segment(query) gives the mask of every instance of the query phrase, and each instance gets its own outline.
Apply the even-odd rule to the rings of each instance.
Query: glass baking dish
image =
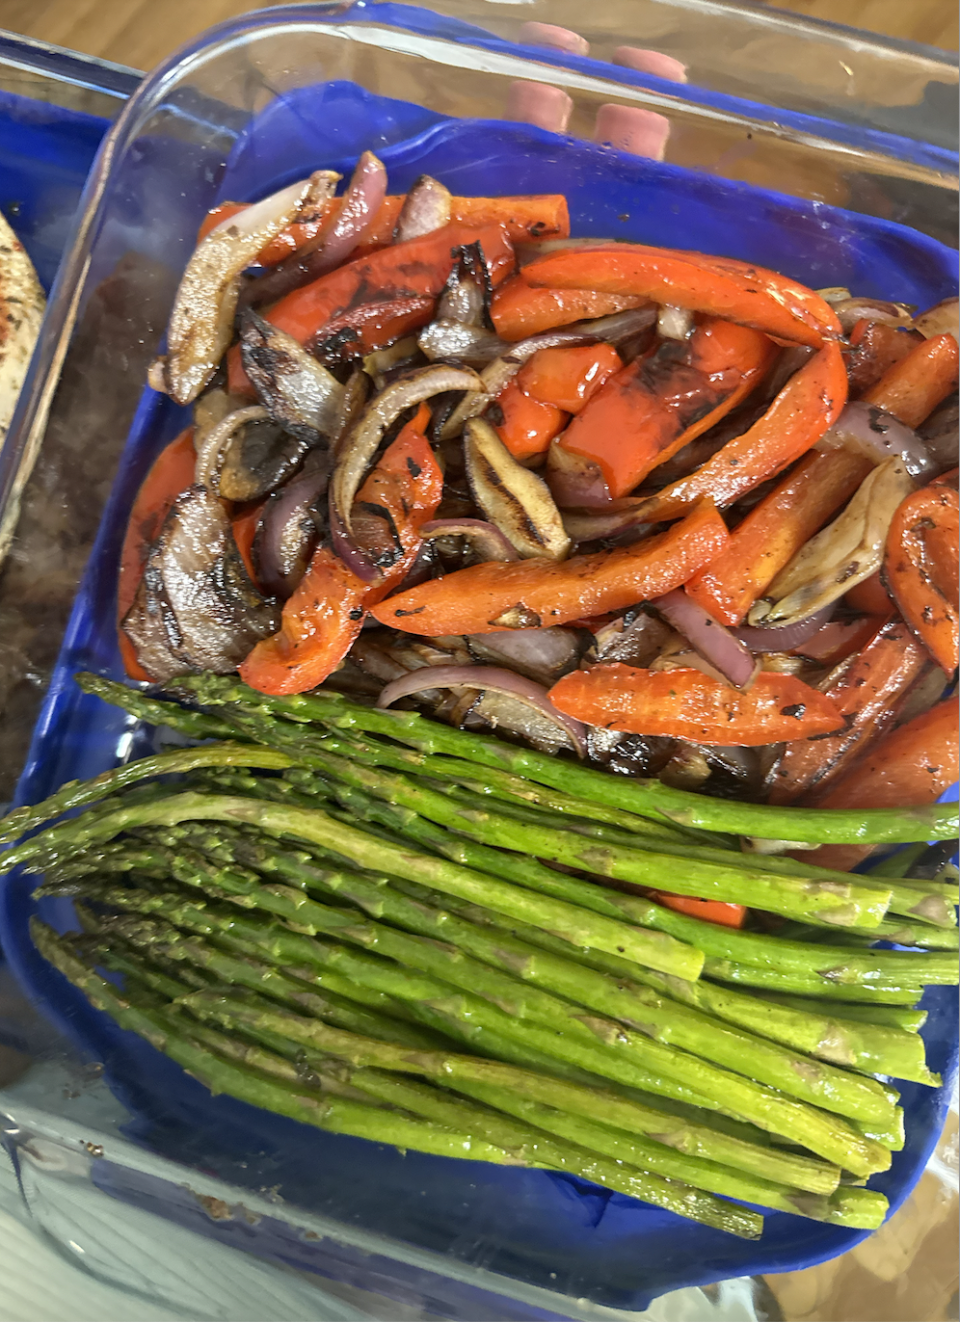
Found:
[[[869,178],[887,202],[907,180],[916,229],[939,233],[953,197],[949,153],[868,133],[858,147],[849,124],[785,116],[714,90],[673,85],[580,57],[521,47],[411,6],[306,5],[248,15],[213,32],[146,79],[106,142],[88,184],[72,248],[57,280],[34,369],[0,469],[8,536],[21,491],[24,511],[0,588],[0,609],[26,621],[52,590],[58,595],[44,622],[44,646],[56,651],[55,612],[72,599],[132,424],[134,433],[112,501],[118,513],[136,485],[137,467],[178,421],[142,388],[145,365],[155,350],[202,212],[225,196],[252,197],[309,168],[338,163],[370,145],[383,153],[402,186],[445,143],[459,143],[461,171],[483,140],[485,180],[496,177],[496,143],[510,137],[512,160],[590,183],[585,163],[623,157],[588,146],[603,107],[661,116],[663,165],[632,160],[628,174],[695,210],[698,194],[723,196],[728,214],[744,199],[777,213],[780,230],[795,229],[797,263],[818,229],[841,223],[825,203],[840,201],[871,217],[860,182]],[[762,1261],[727,1255],[711,1242],[694,1255],[675,1252],[675,1223],[640,1247],[616,1205],[568,1182],[563,1245],[550,1224],[537,1227],[540,1173],[474,1181],[460,1170],[457,1185],[435,1162],[382,1155],[377,1169],[348,1141],[312,1136],[307,1164],[290,1160],[295,1128],[266,1120],[251,1139],[251,1114],[224,1099],[214,1120],[197,1093],[179,1092],[178,1071],[124,1073],[108,1040],[82,1042],[102,1062],[132,1117],[105,1144],[90,1136],[82,1176],[105,1194],[246,1249],[263,1258],[358,1285],[375,1279],[387,1296],[428,1300],[442,1316],[601,1316],[634,1311],[669,1286],[812,1262],[841,1246],[785,1241]],[[109,587],[97,575],[112,533],[108,519],[69,632],[68,648],[42,712],[25,793],[128,755],[143,736],[103,716],[78,712],[68,691],[68,670],[79,657],[98,669],[112,666]],[[878,254],[901,245],[901,272],[914,263],[918,299],[948,280],[951,266],[940,244],[873,219],[864,223]],[[515,83],[552,88],[570,100],[566,138],[503,124]],[[44,1124],[17,1098],[10,1124],[37,1137]],[[21,1159],[30,1180],[50,1177],[33,1144]],[[817,266],[826,284],[843,274],[833,255]],[[150,1086],[178,1097],[173,1110],[152,1105]],[[135,1158],[132,1137],[159,1165]],[[23,761],[11,739],[10,770]],[[23,951],[9,952],[22,973]]]

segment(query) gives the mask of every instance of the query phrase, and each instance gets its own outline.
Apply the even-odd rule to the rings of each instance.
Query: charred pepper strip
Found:
[[[638,516],[654,521],[679,517],[691,504],[708,494],[721,508],[732,503],[767,479],[772,478],[807,452],[837,420],[847,400],[847,379],[841,351],[834,340],[829,342],[789,379],[764,415],[747,432],[727,442],[713,457],[689,476],[676,481],[636,507]]]
[[[949,674],[956,670],[960,656],[960,612],[958,608],[958,534],[960,503],[957,492],[947,485],[933,484],[908,496],[897,509],[888,536],[882,573],[905,619],[940,666]]]
[[[732,259],[714,257],[694,252],[624,244],[559,251],[540,258],[524,267],[523,278],[533,287],[574,288],[651,298],[657,302],[687,308],[746,325],[775,336],[819,348],[826,339],[837,339],[841,333],[840,323],[832,309],[813,291],[772,271]]]

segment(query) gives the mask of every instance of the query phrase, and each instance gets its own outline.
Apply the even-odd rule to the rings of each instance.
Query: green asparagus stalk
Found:
[[[354,789],[332,785],[352,822],[360,819],[386,825],[420,845],[464,864],[606,915],[619,915],[623,919],[659,930],[697,945],[709,958],[755,964],[763,968],[800,975],[809,985],[862,980],[871,983],[883,975],[898,977],[906,952],[846,950],[839,959],[835,947],[785,940],[769,935],[721,927],[668,909],[652,901],[558,873],[533,859],[465,839],[406,810]],[[948,981],[956,981],[957,972],[954,960],[931,966],[931,973]],[[676,889],[671,877],[668,888]]]
[[[840,1115],[881,1123],[888,1122],[894,1108],[879,1084],[786,1051],[760,1039],[728,1029],[720,1021],[684,1009],[642,987],[614,981],[571,960],[562,960],[499,933],[495,935],[448,914],[438,915],[392,890],[387,882],[367,881],[356,873],[299,868],[294,876],[302,885],[309,876],[315,886],[346,897],[395,923],[420,929],[422,936],[414,936],[305,898],[301,890],[283,886],[257,887],[256,874],[207,865],[192,852],[167,853],[169,870],[176,879],[216,895],[240,887],[246,899],[254,898],[260,908],[290,922],[299,931],[322,932],[357,944],[483,997],[519,1018],[538,1022],[592,1041],[600,1037],[627,1051],[635,1041],[635,1034],[618,1032],[614,1019],[666,1046],[675,1046]],[[98,896],[107,904],[162,913],[174,924],[192,926],[197,920],[190,906],[182,906],[177,895],[143,897],[114,888]],[[225,911],[203,905],[199,921],[217,922],[245,936],[250,925]],[[297,962],[292,950],[298,939],[281,942],[281,960]],[[585,1017],[583,1005],[611,1018]],[[190,913],[186,920],[179,916],[182,907]],[[925,1082],[938,1082],[927,1072]],[[277,867],[282,876],[293,870]]]
[[[230,985],[273,996],[347,1030],[389,1040],[403,1046],[430,1049],[447,1040],[443,1034],[432,1033],[412,1021],[405,1003],[366,986],[356,986],[333,969],[310,975],[311,990],[305,990],[301,980],[291,979],[282,971],[240,954],[213,952],[199,943],[178,945],[175,928],[131,916],[109,922],[77,904],[77,910],[86,930],[110,936],[110,949],[116,948],[117,939],[138,949],[146,949],[156,958],[167,943],[167,958],[180,966],[185,959],[201,970],[208,970]],[[217,932],[217,928],[198,907],[190,916],[194,931]],[[139,895],[138,914],[154,909],[147,896]],[[181,916],[186,920],[186,908]]]
[[[927,1068],[923,1041],[915,1035],[926,1014],[893,1007],[864,1007],[831,1003],[787,997],[759,996],[706,981],[688,982],[644,970],[638,970],[616,956],[592,950],[575,951],[576,959],[586,966],[620,980],[629,979],[688,1006],[819,1059],[871,1073],[919,1082],[930,1082],[935,1078]],[[505,929],[526,946],[569,958],[569,947],[548,934],[513,921]],[[503,920],[490,911],[448,898],[445,906],[475,926],[498,929],[493,940],[504,940]],[[390,888],[406,893],[423,908],[428,908],[435,898],[430,891],[413,883],[393,881]],[[867,1015],[889,1013],[895,1017],[886,1025],[856,1022]],[[902,1032],[898,1016],[906,1016],[912,1031]]]
[[[500,847],[633,884],[663,888],[667,877],[675,893],[753,906],[795,918],[818,917],[838,925],[876,926],[884,916],[890,899],[889,893],[858,885],[850,878],[828,884],[797,877],[741,870],[730,864],[704,863],[688,858],[680,870],[670,855],[619,845],[586,841],[573,832],[519,822],[504,812],[490,812],[479,798],[476,807],[464,807],[448,794],[436,792],[398,773],[361,765],[329,753],[305,752],[304,759],[335,780],[361,790],[477,840],[495,838]]]
[[[821,1012],[810,1025],[800,1016],[753,997],[637,970],[620,958],[594,951],[594,968],[571,956],[570,948],[545,933],[538,949],[535,929],[527,928],[535,944],[432,906],[429,892],[422,892],[419,899],[408,897],[387,879],[310,865],[307,855],[273,851],[248,840],[239,846],[248,864],[303,889],[318,889],[343,897],[371,915],[435,939],[448,941],[491,965],[673,1044],[831,1110],[837,1109],[825,1096],[835,1088],[839,1099],[852,1081],[845,1071],[818,1068],[810,1059],[772,1045],[771,1023],[805,1031],[797,1049],[805,1053],[811,1045],[823,1059],[936,1086],[939,1080],[926,1068],[923,1043],[915,1036],[857,1030],[826,1019]],[[731,1020],[752,1033],[732,1032],[728,1025]],[[726,1012],[718,1017],[713,1011],[715,1004]]]
[[[547,1104],[579,1119],[592,1120],[602,1114],[605,1126],[622,1135],[646,1135],[657,1146],[712,1165],[725,1166],[746,1175],[780,1179],[783,1175],[800,1182],[810,1192],[827,1194],[836,1188],[837,1168],[778,1150],[758,1148],[716,1132],[678,1121],[668,1115],[636,1104],[600,1087],[573,1084],[496,1061],[456,1054],[404,1052],[330,1030],[326,1024],[304,1019],[280,1007],[266,1006],[255,1008],[231,996],[209,992],[184,996],[183,1004],[200,1016],[209,1016],[234,1029],[241,1027],[258,1035],[265,1031],[342,1059],[355,1068],[373,1067],[417,1073],[460,1092],[481,1086],[498,1091],[497,1109],[502,1109],[508,1096],[518,1096],[534,1103]]]
[[[735,866],[745,871],[807,879],[822,884],[831,882],[843,888],[852,879],[849,873],[818,869],[790,858],[745,852],[737,854],[734,862],[729,851],[670,840],[651,840],[648,847],[661,855],[725,867]],[[871,886],[890,894],[889,911],[915,921],[956,929],[956,896],[934,882],[926,883],[876,878],[862,879],[858,873],[855,879],[859,885]],[[559,820],[556,815],[531,806],[512,803],[497,805],[497,811],[537,829],[545,825],[570,831],[616,846],[633,847],[637,842],[631,834],[613,826],[581,819]],[[477,795],[457,786],[446,786],[423,778],[416,782],[472,807],[480,806]],[[828,928],[836,926],[834,918],[813,915],[806,920]],[[867,925],[861,930],[874,933],[874,939],[879,939],[883,923]],[[304,784],[309,772],[294,773],[295,783]],[[291,741],[284,751],[291,751],[296,745]],[[304,757],[313,759],[313,752],[305,752]]]
[[[237,740],[238,735],[236,727],[217,716],[188,709],[179,704],[158,699],[125,684],[88,672],[75,674],[75,681],[81,690],[126,711],[137,719],[154,726],[167,726],[190,738],[199,739]]]
[[[171,825],[186,820],[210,820],[249,823],[331,849],[365,867],[415,879],[469,899],[474,899],[567,937],[572,943],[611,950],[635,961],[695,979],[703,959],[699,951],[660,933],[651,933],[487,877],[430,856],[382,842],[319,811],[279,805],[253,799],[183,793],[155,803],[118,809],[89,823],[83,818],[68,821],[7,851],[0,859],[0,872],[7,871],[43,851],[45,858],[55,864],[63,854],[72,857],[94,845],[107,843],[122,832],[149,825]]]
[[[586,817],[620,827],[636,835],[661,839],[708,840],[708,835],[607,807],[602,804],[578,798],[494,768],[486,769],[482,779],[463,780],[471,775],[470,768],[459,759],[436,755],[424,755],[398,745],[368,744],[357,738],[337,737],[326,731],[324,738],[329,750],[346,756],[369,757],[377,765],[384,765],[399,770],[420,770],[443,781],[457,781],[478,793],[509,801],[538,804],[560,814]],[[138,690],[88,673],[75,676],[80,687],[154,725],[166,725],[199,738],[207,737],[208,722],[210,738],[236,738],[243,730],[242,720],[224,721],[217,717],[191,711],[175,703],[147,697]],[[717,835],[714,843],[724,844],[724,837]],[[193,721],[203,723],[196,730],[191,726]]]
[[[68,782],[42,803],[17,808],[0,821],[0,844],[15,840],[26,832],[69,811],[95,803],[139,781],[167,774],[181,774],[203,767],[256,767],[260,769],[283,769],[293,765],[293,760],[285,753],[260,745],[225,743],[192,748],[182,748],[137,760],[105,772],[90,780]]]
[[[734,1170],[656,1141],[644,1140],[532,1101],[519,1125],[502,1114],[517,1115],[514,1099],[517,1086],[531,1085],[534,1095],[553,1088],[551,1082],[486,1062],[460,1062],[464,1069],[486,1079],[484,1083],[459,1082],[458,1092],[487,1091],[480,1106],[453,1093],[376,1068],[352,1067],[315,1053],[292,1052],[284,1032],[296,1023],[305,1030],[300,1040],[310,1042],[319,1034],[328,1048],[351,1038],[351,1050],[374,1060],[385,1054],[389,1063],[449,1082],[445,1074],[456,1071],[458,1062],[432,1053],[413,1053],[319,1027],[318,1023],[279,1015],[267,1005],[235,1005],[233,1015],[214,1015],[235,1027],[238,1017],[269,1045],[263,1047],[169,1015],[134,1005],[126,992],[121,1022],[142,1032],[150,1024],[170,1027],[194,1047],[210,1049],[220,1058],[278,1078],[300,1090],[318,1087],[324,1097],[369,1103],[370,1095],[390,1108],[387,1123],[403,1112],[422,1117],[449,1131],[469,1135],[475,1156],[478,1139],[494,1147],[502,1159],[563,1169],[710,1224],[730,1228],[727,1207],[692,1191],[712,1184],[733,1197],[824,1220],[834,1220],[833,1199],[780,1186],[769,1179]],[[158,985],[164,992],[176,991],[179,1002],[204,1014],[202,1002],[216,996],[213,992],[193,994],[171,979],[161,979]],[[60,954],[54,961],[90,994],[89,978],[65,967],[69,955]],[[603,1098],[576,1098],[582,1110]],[[687,1189],[675,1182],[686,1177],[701,1181]],[[158,978],[147,974],[147,983],[157,989]],[[614,1163],[598,1159],[609,1149]],[[655,1178],[659,1169],[668,1177],[668,1184]],[[497,1078],[506,1072],[509,1087]],[[549,1122],[536,1128],[535,1118]],[[163,1050],[168,1044],[151,1038]],[[569,1141],[558,1144],[551,1134]]]
[[[900,1031],[913,1035],[918,1034],[926,1022],[928,1015],[926,1011],[902,1006],[849,1004],[844,1002],[830,1004],[830,1015],[845,1026],[852,1024],[881,1028],[888,1031]],[[810,1013],[812,1007],[819,1008],[822,1003],[798,996],[763,991],[762,998],[775,1004],[797,1009],[802,1013]],[[892,1073],[876,1066],[870,1073]]]
[[[808,927],[798,924],[786,931],[781,928],[777,934],[800,940],[809,939],[849,948],[855,944],[862,947],[867,947],[880,940],[894,944],[926,950],[953,951],[960,949],[960,932],[956,927],[949,928],[908,921],[900,917],[886,918],[875,930],[839,929],[829,935],[819,928]]]
[[[848,1001],[882,1005],[904,1005],[913,1007],[923,994],[924,985],[918,982],[906,983],[894,978],[887,985],[874,983],[869,985],[828,982],[787,972],[779,973],[775,968],[763,968],[730,960],[707,958],[703,974],[718,981],[765,990],[785,992],[806,997],[821,997],[831,1001]]]
[[[798,839],[813,843],[896,843],[956,837],[958,829],[957,805],[937,805],[899,810],[847,810],[784,808],[717,800],[670,788],[658,782],[615,777],[569,762],[447,726],[412,712],[382,711],[364,706],[330,690],[280,698],[260,694],[231,678],[204,675],[179,678],[175,687],[203,706],[237,705],[256,714],[277,715],[295,721],[317,723],[386,737],[428,753],[443,753],[512,773],[586,799],[657,820],[666,820],[688,827],[775,840]]]
[[[728,1108],[766,1130],[801,1144],[820,1156],[862,1175],[887,1167],[890,1153],[858,1135],[844,1120],[801,1102],[792,1101],[765,1087],[642,1037],[632,1042],[639,1066],[625,1056],[567,1034],[558,1034],[527,1021],[516,1020],[493,1005],[427,975],[413,975],[376,956],[317,940],[310,943],[309,968],[335,969],[352,981],[415,1004],[422,1003],[443,1022],[455,1021],[490,1029],[522,1046],[620,1083],[650,1091],[670,1090],[672,1080],[699,1091],[716,1108]],[[269,950],[261,944],[258,927],[249,933],[249,947],[272,957],[293,935],[271,933]],[[175,958],[189,957],[195,938],[181,938],[162,948]],[[220,953],[205,946],[206,966],[215,972]],[[242,950],[241,941],[235,927],[228,940]],[[295,972],[285,960],[286,971]],[[308,952],[299,950],[305,962]]]
[[[398,1112],[387,1112],[383,1109],[282,1084],[224,1060],[179,1035],[177,1023],[154,1011],[140,1010],[71,953],[65,942],[35,918],[30,926],[33,940],[45,958],[86,995],[95,1008],[110,1015],[123,1027],[138,1033],[163,1053],[171,1057],[213,1093],[224,1092],[250,1104],[326,1130],[432,1154],[518,1165],[517,1157],[492,1145]]]
[[[308,1081],[328,1092],[398,1107],[452,1128],[467,1124],[471,1133],[511,1151],[535,1151],[541,1163],[563,1169],[563,1152],[552,1150],[544,1134],[555,1135],[596,1153],[702,1190],[823,1221],[835,1221],[837,1213],[833,1197],[806,1193],[681,1151],[573,1113],[518,1096],[514,1086],[506,1087],[500,1082],[459,1080],[454,1087],[458,1097],[383,1069],[354,1066],[330,1056],[300,1048],[277,1032],[258,1028],[254,1034],[269,1049],[265,1050],[242,1038],[195,1025],[188,1031],[222,1055],[298,1083]],[[853,1210],[860,1220],[843,1222],[873,1229],[882,1222],[887,1200],[877,1194],[872,1206]],[[496,1112],[503,1112],[525,1123],[512,1125]],[[478,1099],[483,1105],[473,1107],[464,1097]]]
[[[602,1112],[606,1123],[627,1133],[652,1135],[655,1143],[712,1165],[719,1165],[817,1194],[828,1194],[837,1186],[838,1169],[813,1159],[761,1147],[590,1085],[585,1087],[489,1060],[454,1057],[420,1056],[399,1061],[388,1054],[375,1057],[388,1068],[413,1068],[410,1060],[433,1062],[423,1073],[456,1089],[464,1081],[477,1080],[495,1085],[510,1094],[519,1090],[589,1119]],[[127,958],[112,939],[108,948],[101,947],[97,958],[104,966],[141,981],[169,1000],[180,1000],[196,988],[173,977],[158,965],[154,951],[148,961]],[[231,988],[211,992],[215,1007],[213,1017],[237,1029],[238,1023],[230,1018],[220,997],[228,997],[231,1005],[243,1004],[247,1015],[245,1027],[258,1009],[256,1036],[273,1051],[290,1056],[290,1040],[264,1026],[261,1016],[291,1013],[260,997]],[[345,1028],[355,1034],[392,1041],[376,1029],[368,1031],[326,1018],[323,1023]],[[181,978],[191,970],[182,964],[175,966]],[[211,990],[203,974],[198,990]]]
[[[815,1220],[832,1222],[842,1215],[841,1224],[856,1224],[869,1230],[882,1225],[888,1206],[884,1195],[876,1194],[858,1204],[834,1203],[832,1199],[817,1199],[808,1194],[791,1193],[767,1180],[756,1181],[754,1190],[748,1193],[749,1183],[739,1174],[732,1175],[726,1168],[675,1154],[667,1161],[651,1145],[625,1138],[622,1133],[603,1124],[572,1117],[562,1110],[523,1098],[514,1093],[481,1084],[471,1084],[468,1090],[471,1097],[504,1110],[529,1124],[565,1139],[582,1142],[616,1160],[640,1160],[644,1166],[715,1193],[745,1200],[773,1209],[796,1213]]]

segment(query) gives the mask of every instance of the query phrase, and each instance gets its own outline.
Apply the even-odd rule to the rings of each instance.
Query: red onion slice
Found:
[[[591,512],[564,510],[562,516],[565,529],[574,542],[581,543],[602,540],[618,539],[622,542],[639,540],[650,533],[655,525],[645,521],[643,516],[636,511],[612,511],[608,513],[599,509]]]
[[[316,279],[341,263],[351,254],[371,224],[386,195],[387,185],[387,172],[381,161],[370,151],[361,154],[343,197],[341,208],[328,233],[321,231],[316,238],[280,263],[267,274],[249,284],[241,297],[242,305],[257,305],[278,300],[286,294]]]
[[[312,516],[316,503],[326,490],[329,479],[329,468],[324,464],[290,481],[267,501],[254,545],[258,576],[261,586],[270,594],[285,600],[293,593],[305,573],[309,559],[318,539],[317,521]]]
[[[758,667],[755,659],[744,643],[711,616],[680,588],[650,602],[651,606],[696,649],[699,654],[737,688],[746,688],[754,677]]]
[[[584,757],[586,752],[586,728],[583,723],[559,711],[547,697],[547,691],[542,685],[508,670],[497,667],[448,665],[424,667],[387,684],[378,698],[377,707],[386,708],[399,699],[427,689],[465,687],[502,693],[526,703],[562,728],[572,743],[579,757]]]
[[[425,173],[417,179],[410,189],[402,206],[395,228],[393,239],[397,243],[420,237],[443,227],[451,221],[451,193],[440,182]]]
[[[733,635],[753,652],[778,652],[789,651],[801,645],[821,629],[829,620],[833,613],[834,605],[830,604],[798,623],[777,628],[739,627],[732,631]]]
[[[884,409],[861,400],[846,404],[835,424],[817,443],[817,449],[847,449],[862,455],[876,465],[899,455],[910,475],[921,480],[933,477],[937,471],[937,465],[930,455],[923,441],[914,431]]]
[[[502,532],[493,524],[483,520],[465,518],[436,520],[423,524],[420,535],[426,540],[458,536],[467,540],[483,561],[510,561],[519,559],[517,552]]]
[[[612,503],[609,488],[598,465],[586,457],[567,450],[555,442],[551,445],[548,455],[546,480],[556,504],[562,509],[569,508],[595,509],[606,512]]]
[[[893,327],[910,327],[913,323],[911,310],[907,305],[866,298],[849,297],[831,302],[845,333],[849,334],[860,319]]]
[[[342,523],[332,498],[329,507],[329,526],[332,547],[339,559],[343,561],[349,570],[364,582],[371,583],[378,580],[381,576],[380,570],[365,553],[356,546]]]

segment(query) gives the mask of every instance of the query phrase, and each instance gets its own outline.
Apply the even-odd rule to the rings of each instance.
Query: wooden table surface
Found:
[[[212,24],[259,7],[268,7],[269,0],[249,4],[242,0],[0,0],[0,26],[42,40],[141,69],[148,69],[181,44]],[[773,6],[830,21],[954,50],[958,49],[958,12],[954,0],[772,0]]]

